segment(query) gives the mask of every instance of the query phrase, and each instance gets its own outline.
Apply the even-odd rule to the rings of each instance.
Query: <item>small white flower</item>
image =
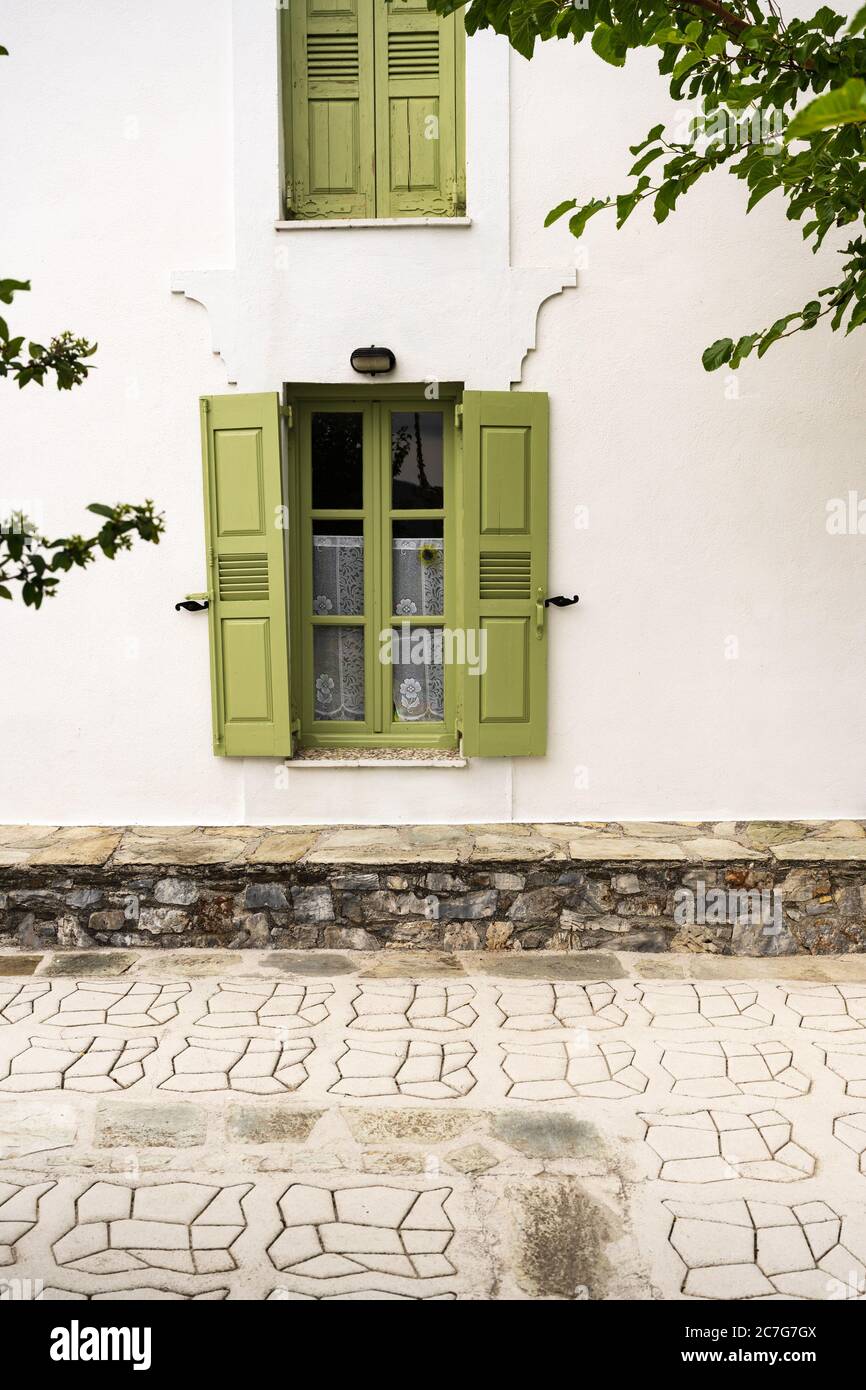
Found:
[[[325,674],[321,674],[316,680],[316,690],[318,703],[322,705],[327,705],[332,701],[334,688],[334,682],[333,678]]]
[[[405,678],[401,684],[400,691],[401,703],[407,709],[415,709],[420,703],[421,686],[419,681],[414,678]]]
[[[417,606],[411,599],[402,599],[396,606],[395,612],[402,616],[409,615],[413,615],[417,613]]]
[[[324,595],[317,595],[313,602],[313,609],[315,614],[320,615],[326,615],[332,611],[333,605],[331,599]]]

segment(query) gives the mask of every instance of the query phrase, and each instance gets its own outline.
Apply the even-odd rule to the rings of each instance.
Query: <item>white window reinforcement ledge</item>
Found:
[[[276,231],[321,230],[343,230],[365,228],[408,228],[421,226],[428,227],[468,227],[472,225],[472,220],[469,216],[453,217],[430,217],[394,218],[300,219],[277,219],[274,224]]]

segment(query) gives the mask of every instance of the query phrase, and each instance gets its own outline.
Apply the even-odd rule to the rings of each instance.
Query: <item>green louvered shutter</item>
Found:
[[[428,12],[424,0],[375,0],[377,216],[386,217],[433,215],[450,216],[465,211],[461,145],[463,32],[454,13],[444,18]]]
[[[487,666],[482,675],[464,674],[464,751],[470,756],[540,755],[546,751],[547,657],[546,617],[548,526],[548,398],[545,392],[466,392],[464,396],[464,607],[466,627],[479,631]]]
[[[276,393],[203,397],[201,403],[206,528],[214,752],[231,756],[290,756],[291,733],[285,567],[283,544],[279,398]]]
[[[286,116],[287,212],[299,218],[375,217],[373,0],[293,0],[288,11],[282,10],[283,50],[291,61],[284,63],[283,79]]]

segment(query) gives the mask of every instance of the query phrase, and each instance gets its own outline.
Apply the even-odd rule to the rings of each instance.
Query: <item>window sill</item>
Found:
[[[365,749],[303,749],[295,757],[285,760],[285,765],[293,770],[319,770],[367,767],[372,768],[458,769],[468,766],[468,760],[456,751],[437,751],[417,748],[403,750],[391,749],[374,751]]]
[[[408,228],[421,226],[428,227],[468,227],[472,225],[472,219],[467,216],[443,217],[430,216],[428,217],[394,218],[304,219],[276,220],[274,226],[277,231],[324,230],[342,230],[364,228]]]

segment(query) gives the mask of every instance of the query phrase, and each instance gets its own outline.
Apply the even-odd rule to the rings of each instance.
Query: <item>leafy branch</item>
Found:
[[[90,504],[87,510],[104,518],[103,525],[97,534],[87,538],[77,534],[49,541],[39,535],[23,513],[17,512],[0,521],[0,598],[13,599],[10,583],[20,585],[20,593],[25,605],[40,608],[45,597],[53,597],[60,581],[59,576],[75,567],[86,568],[100,553],[113,560],[120,551],[131,549],[134,534],[144,541],[157,543],[165,528],[163,515],[155,512],[153,502],[149,499],[142,505],[119,504],[114,507],[98,503]]]
[[[537,41],[589,38],[592,51],[610,65],[623,67],[632,49],[659,49],[658,71],[667,78],[671,98],[698,106],[688,140],[672,140],[661,122],[630,152],[638,157],[629,172],[635,183],[617,196],[565,199],[546,217],[547,226],[568,213],[572,235],[582,237],[590,220],[602,211],[613,211],[620,229],[637,208],[650,201],[656,222],[664,222],[682,198],[702,177],[723,167],[747,184],[747,214],[770,193],[781,192],[789,220],[802,223],[802,235],[816,253],[830,232],[857,224],[866,232],[866,4],[846,27],[846,19],[824,4],[809,18],[783,20],[774,0],[589,0],[579,7],[570,0],[469,0],[464,20],[469,34],[486,27],[506,35],[515,50],[531,58]],[[812,328],[823,318],[848,334],[866,321],[866,261],[860,235],[839,253],[848,257],[839,283],[821,291],[803,307],[756,333],[718,340],[702,354],[706,370],[737,364],[755,350],[760,357],[776,342]],[[462,8],[466,0],[428,0],[428,7],[444,14]],[[662,159],[662,175],[655,181],[644,171]]]

